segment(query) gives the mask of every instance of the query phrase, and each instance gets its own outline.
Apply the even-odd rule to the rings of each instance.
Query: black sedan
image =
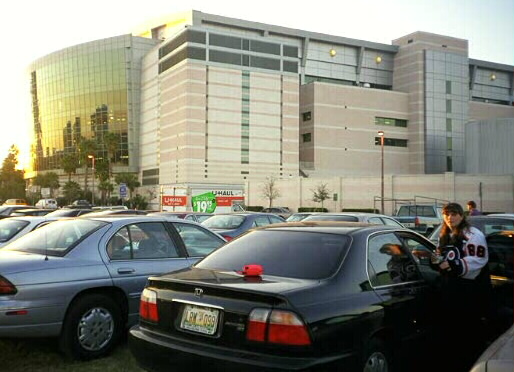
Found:
[[[437,275],[426,262],[415,257],[413,251],[433,250],[434,246],[425,238],[407,229],[359,223],[317,222],[268,225],[233,240],[192,267],[158,277],[151,277],[141,297],[139,324],[131,329],[129,339],[130,348],[140,366],[149,370],[172,370],[176,367],[221,370],[231,369],[260,371],[267,370],[384,371],[391,370],[392,362],[401,360],[399,353],[408,352],[410,347],[432,335],[438,296],[433,283]]]

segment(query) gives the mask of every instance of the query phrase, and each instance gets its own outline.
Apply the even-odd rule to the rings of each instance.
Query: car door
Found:
[[[424,279],[412,255],[404,244],[404,237],[394,232],[383,232],[371,236],[368,241],[368,272],[371,285],[382,300],[384,311],[384,326],[391,328],[400,341],[406,342],[403,346],[408,346],[409,340],[425,335],[427,330],[427,320],[432,314],[430,308],[432,298],[430,294],[428,283]]]
[[[105,248],[108,259],[107,267],[115,285],[123,289],[129,298],[129,313],[137,315],[139,304],[140,295],[149,276],[161,274],[189,266],[189,262],[183,252],[166,227],[163,222],[139,222],[124,226],[114,233],[106,244]]]

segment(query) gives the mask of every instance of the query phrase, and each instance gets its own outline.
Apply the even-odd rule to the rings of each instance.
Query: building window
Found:
[[[302,113],[302,117],[303,121],[307,121],[311,120],[311,112],[309,111],[310,112],[306,112]]]
[[[451,137],[447,137],[446,141],[447,143],[447,150],[450,151],[452,150],[452,139]]]
[[[448,81],[447,79],[446,84],[446,94],[451,94],[452,92],[451,85],[451,81]]]
[[[453,165],[452,158],[451,156],[447,156],[446,158],[447,164],[447,171],[449,172],[453,171]]]
[[[409,140],[403,139],[390,138],[386,137],[385,139],[384,137],[384,146],[401,147],[407,147],[408,141]],[[381,146],[381,137],[375,137],[375,145]]]
[[[382,117],[375,117],[375,124],[378,125],[385,125],[399,127],[407,127],[407,120],[403,119],[388,118]]]
[[[451,113],[452,111],[452,101],[450,100],[446,100],[446,111],[447,113]]]
[[[452,132],[452,120],[451,118],[447,118],[446,121],[446,131],[448,132]]]
[[[304,143],[309,142],[311,142],[311,133],[305,133],[303,134],[302,135],[302,140]]]

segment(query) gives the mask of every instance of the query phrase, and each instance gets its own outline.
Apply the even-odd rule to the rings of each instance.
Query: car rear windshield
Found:
[[[305,221],[340,221],[353,222],[357,222],[359,221],[357,217],[353,216],[343,215],[328,215],[321,214],[317,215],[313,215],[306,218]]]
[[[245,217],[240,215],[217,215],[211,217],[203,222],[206,227],[216,229],[235,229],[239,227],[244,221]]]
[[[12,238],[26,226],[30,223],[24,220],[10,219],[0,220],[0,242],[7,242]]]
[[[345,235],[303,231],[260,230],[252,232],[232,241],[211,254],[196,265],[196,267],[207,269],[214,269],[226,271],[240,271],[244,265],[254,264],[263,265],[264,275],[270,275],[293,278],[306,279],[321,279],[329,277],[335,273],[347,251],[350,239]]]
[[[71,249],[90,234],[99,228],[107,224],[106,222],[100,221],[77,219],[72,220],[58,221],[51,223],[28,234],[9,244],[4,250],[13,250],[41,254],[45,254],[51,256],[63,256]]]

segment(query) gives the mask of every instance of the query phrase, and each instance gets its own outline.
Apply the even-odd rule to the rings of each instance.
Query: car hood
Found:
[[[191,267],[160,276],[156,279],[164,282],[185,283],[192,285],[215,286],[219,288],[229,289],[248,292],[265,292],[269,294],[281,294],[299,290],[303,290],[320,285],[318,280],[298,279],[264,275],[252,277],[245,276],[235,271],[220,271],[208,269],[202,269],[194,267]]]

